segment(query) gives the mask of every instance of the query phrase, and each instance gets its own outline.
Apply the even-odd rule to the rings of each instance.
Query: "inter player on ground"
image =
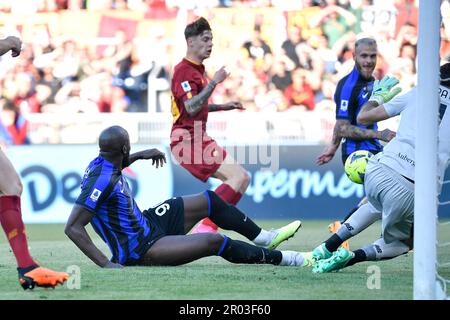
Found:
[[[364,185],[369,201],[380,213],[382,221],[382,236],[373,243],[352,252],[341,248],[334,252],[332,256],[318,261],[312,271],[320,273],[341,269],[359,262],[386,259],[390,259],[406,253],[412,248],[413,241],[415,157],[415,144],[417,133],[415,129],[418,91],[416,87],[403,95],[391,100],[398,92],[389,85],[389,79],[380,82],[378,97],[367,102],[363,107],[357,121],[368,124],[402,114],[397,136],[385,146],[383,152],[370,159],[366,169]],[[450,159],[450,115],[448,111],[450,107],[450,62],[441,66],[440,71],[440,85],[439,89],[440,97],[438,142],[438,177],[441,183]],[[330,256],[330,251],[336,250],[340,242],[354,236],[371,224],[372,216],[363,210],[358,209],[347,222],[348,226],[338,230],[337,234],[315,249],[313,255],[325,257]]]
[[[238,203],[248,186],[250,179],[246,171],[211,138],[206,133],[206,125],[209,112],[225,110],[244,109],[239,102],[230,102],[220,105],[208,104],[208,100],[217,85],[225,80],[229,75],[224,66],[218,70],[210,81],[206,78],[203,61],[210,56],[213,45],[213,37],[211,29],[206,19],[201,18],[186,26],[184,31],[187,44],[187,51],[186,56],[175,68],[171,86],[172,94],[172,103],[173,125],[171,135],[171,148],[172,154],[177,161],[194,176],[205,183],[209,177],[219,178],[223,183],[214,191],[217,195],[227,202],[234,205]],[[192,232],[217,232],[217,226],[208,219],[204,219]]]
[[[61,284],[68,279],[68,273],[57,272],[39,266],[30,255],[28,247],[24,224],[22,220],[20,199],[22,191],[22,185],[19,177],[13,166],[4,153],[0,149],[0,222],[10,244],[12,250],[16,258],[18,267],[19,281],[24,289],[32,289],[36,286],[49,287],[54,287],[58,284]],[[16,37],[11,36],[0,41],[0,57],[11,50],[14,58],[20,54],[22,44],[20,39]]]
[[[226,203],[211,190],[195,195],[172,198],[141,212],[131,194],[130,188],[121,171],[138,159],[151,159],[157,167],[162,166],[166,160],[163,153],[155,149],[141,151],[130,155],[130,143],[127,131],[117,125],[104,130],[99,137],[100,154],[88,165],[82,182],[81,191],[67,223],[65,231],[69,238],[97,265],[106,268],[117,268],[123,265],[181,265],[208,256],[217,255],[233,263],[252,263],[302,266],[311,262],[310,256],[305,258],[300,252],[273,250],[282,242],[293,236],[300,226],[299,220],[279,229],[268,231],[260,228],[249,218],[235,207]],[[216,233],[202,233],[186,235],[195,224],[208,217],[221,228],[235,231],[253,241],[254,245]],[[94,245],[85,228],[90,222],[97,234],[106,242],[112,253],[111,261]]]
[[[395,132],[388,129],[379,132],[376,123],[365,125],[358,124],[356,120],[359,112],[362,106],[369,98],[372,92],[372,87],[374,79],[372,75],[376,65],[377,59],[377,44],[375,40],[368,38],[362,38],[356,41],[353,55],[355,63],[355,66],[352,71],[338,82],[334,98],[336,105],[336,121],[333,133],[332,141],[318,157],[316,163],[322,165],[331,161],[342,142],[341,152],[343,165],[348,156],[356,150],[369,150],[373,155],[382,151],[382,146],[379,140],[388,142],[395,137]],[[341,221],[345,221],[358,207],[367,202],[367,198],[365,198]],[[341,222],[337,221],[331,227],[333,232],[340,228]],[[374,208],[368,207],[374,211],[377,211]]]

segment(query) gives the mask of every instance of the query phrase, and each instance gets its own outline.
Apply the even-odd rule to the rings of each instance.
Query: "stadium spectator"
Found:
[[[238,98],[248,105],[249,110],[259,110],[252,98],[258,91],[258,97],[271,96],[269,83],[273,73],[271,61],[284,61],[287,74],[298,68],[309,70],[308,81],[316,95],[320,96],[323,79],[328,78],[335,83],[353,67],[352,48],[358,27],[358,17],[362,18],[362,12],[368,8],[372,1],[297,1],[295,5],[307,10],[313,6],[320,6],[318,13],[308,13],[308,19],[318,26],[314,29],[307,23],[302,23],[301,19],[291,24],[287,19],[287,36],[280,32],[275,38],[269,32],[261,35],[264,25],[257,19],[251,23],[256,24],[254,36],[247,44],[249,49],[240,48],[245,54],[243,59],[237,47],[233,53],[232,47],[226,48],[230,54],[229,61],[237,61],[234,66],[228,64],[233,71],[224,91],[218,89],[212,97],[214,101],[226,101]],[[159,62],[163,61],[164,75],[162,79],[166,78],[174,63],[171,52],[175,52],[176,46],[152,40],[152,58],[141,48],[135,48],[121,27],[110,39],[103,38],[89,39],[83,37],[55,36],[55,29],[53,24],[39,25],[27,37],[31,41],[25,45],[22,56],[13,64],[0,67],[2,73],[11,68],[14,80],[17,74],[22,72],[30,74],[40,107],[32,102],[32,111],[44,112],[53,110],[54,96],[64,83],[76,77],[82,82],[87,78],[109,71],[115,76],[112,85],[121,87],[129,101],[127,111],[168,111],[169,108],[153,107],[153,103],[146,100],[149,96],[153,101],[151,84],[146,83],[145,72],[151,70],[150,60]],[[92,2],[87,6],[87,2],[77,0],[69,1],[63,0],[31,1],[29,7],[20,9],[19,2],[5,1],[0,3],[5,12],[11,12],[11,5],[16,12],[35,10],[39,12],[69,10],[92,10],[97,13],[96,8],[145,11],[149,8],[168,10],[181,6],[191,6],[191,9],[212,8],[220,5],[220,1],[199,1],[187,4],[181,1],[120,1],[114,0]],[[401,78],[401,86],[409,87],[415,83],[414,74],[409,74],[414,67],[407,59],[398,65],[396,59],[400,57],[400,46],[417,46],[416,18],[414,14],[406,18],[407,22],[395,33],[395,23],[377,29],[376,39],[379,45],[380,63],[383,58],[386,62],[377,69],[376,74],[382,76],[389,70]],[[231,7],[251,7],[264,5],[279,7],[280,3],[284,7],[283,1],[231,1]],[[137,62],[139,73],[136,78],[129,75],[130,59],[132,49],[143,61]],[[342,24],[341,31],[331,28],[334,39],[329,39],[325,27],[328,20]],[[448,3],[444,1],[441,9],[443,17],[442,34],[447,36],[448,20],[446,10]],[[450,53],[449,37],[445,36],[442,40],[441,53],[443,57]],[[383,6],[392,7],[399,2],[392,0],[377,3],[377,9]],[[414,11],[417,9],[417,3],[409,2],[406,6]],[[143,71],[142,62],[150,62]],[[330,20],[330,16],[337,16],[337,20]],[[243,80],[237,73],[245,73]],[[165,94],[169,95],[169,89],[163,89]],[[44,77],[46,87],[41,86]],[[153,54],[161,57],[154,60]],[[163,39],[168,40],[168,36],[162,35]],[[99,83],[91,82],[98,88]],[[102,49],[106,42],[107,50]],[[317,24],[322,18],[324,23]],[[14,84],[16,92],[19,86]],[[302,35],[309,35],[306,40]],[[219,39],[219,43],[223,43],[223,39]],[[333,34],[339,32],[339,37]],[[127,86],[124,79],[128,79]],[[149,110],[147,104],[152,105]],[[9,90],[13,87],[8,85]],[[281,88],[276,90],[285,91]]]
[[[125,92],[130,101],[127,111],[132,112],[144,112],[148,110],[148,106],[147,104],[148,76],[152,69],[153,63],[144,57],[143,56],[137,45],[133,45],[131,52],[126,58],[119,62],[120,66],[119,74],[115,75],[113,81],[114,85],[121,87]]]
[[[246,52],[247,56],[253,59],[261,61],[263,60],[265,55],[270,53],[272,52],[270,47],[264,40],[261,33],[261,28],[258,24],[257,26],[256,24],[252,39],[243,43],[243,48]]]
[[[120,112],[127,112],[130,102],[123,89],[117,86],[112,86],[112,76],[106,72],[100,81],[99,88],[100,95],[96,102],[98,106],[98,110],[101,112],[111,112],[115,113]]]
[[[0,150],[0,189],[0,223],[10,244],[12,250],[17,262],[18,268],[19,282],[24,289],[32,289],[36,286],[49,287],[54,287],[59,284],[63,284],[68,278],[68,274],[63,272],[57,272],[40,266],[31,256],[29,252],[24,223],[22,219],[20,199],[22,191],[22,185],[19,177],[12,164],[2,151]],[[21,39],[10,36],[0,41],[0,57],[11,50],[12,57],[16,57],[20,55],[22,44]]]
[[[328,40],[329,47],[332,48],[335,42],[345,34],[356,22],[356,17],[352,13],[345,9],[336,5],[326,5],[310,22],[311,26],[314,27],[320,26],[323,32],[326,36]]]
[[[408,25],[412,26],[417,30],[418,22],[418,15],[419,11],[417,6],[414,2],[416,0],[394,0],[394,4],[397,11],[396,19],[396,23],[395,34],[397,35],[400,31],[404,25]],[[447,1],[442,1],[445,2]]]
[[[4,99],[0,100],[1,106],[1,112],[0,116],[1,122],[7,132],[8,136],[7,135],[6,140],[13,144],[18,145],[28,144],[29,142],[27,134],[28,122],[21,114],[19,109],[16,107],[12,101]]]
[[[304,40],[301,33],[301,28],[297,26],[294,26],[288,29],[287,38],[282,44],[282,48],[287,56],[295,63],[295,67],[297,68],[302,66],[305,67],[305,63],[301,64],[299,56],[297,52],[297,48],[300,43],[304,42]]]
[[[270,83],[274,85],[275,88],[281,91],[283,91],[292,84],[292,79],[291,72],[287,70],[285,61],[279,60],[273,63],[271,70]]]
[[[41,105],[38,99],[33,77],[29,73],[21,72],[16,74],[14,79],[13,90],[15,90],[15,94],[13,98],[14,103],[25,115],[29,113],[37,113],[41,112]]]
[[[418,133],[415,129],[418,91],[416,87],[412,89],[403,95],[391,100],[399,91],[392,87],[397,83],[392,79],[386,78],[380,81],[377,92],[363,107],[358,116],[358,121],[367,125],[396,116],[401,115],[397,136],[386,145],[383,152],[370,159],[365,171],[364,186],[369,199],[369,203],[376,208],[379,214],[370,214],[361,207],[345,223],[334,235],[314,250],[313,255],[318,260],[312,272],[323,273],[341,269],[360,262],[390,259],[406,253],[413,248],[413,226],[414,216],[415,140]],[[440,104],[438,138],[438,178],[441,186],[446,169],[450,162],[450,113],[445,111],[450,108],[450,99],[448,95],[440,94]],[[372,244],[352,252],[343,248],[337,249],[342,241],[351,238],[380,218],[382,219],[382,236]],[[450,62],[440,66],[440,85],[439,92],[450,90]]]
[[[285,89],[284,93],[285,97],[288,102],[288,108],[295,107],[303,107],[307,109],[305,110],[313,111],[315,107],[314,92],[310,84],[306,81],[307,76],[306,72],[300,69],[296,69],[292,74],[292,84]]]
[[[118,125],[106,129],[100,134],[99,141],[100,154],[87,167],[82,183],[81,192],[76,201],[65,228],[65,233],[80,249],[88,257],[99,266],[105,268],[117,268],[135,265],[149,266],[158,265],[179,265],[188,263],[204,257],[217,255],[232,263],[269,264],[284,266],[305,266],[311,263],[311,257],[295,251],[280,251],[275,249],[280,243],[293,236],[301,226],[301,222],[297,220],[279,229],[267,231],[258,226],[242,212],[235,207],[226,203],[215,193],[209,190],[200,194],[169,199],[147,210],[141,212],[131,194],[130,188],[121,171],[138,160],[151,160],[156,167],[163,166],[166,161],[165,154],[155,149],[145,150],[130,154],[130,143],[127,131]],[[186,235],[197,222],[209,216],[221,228],[234,231],[253,241],[254,245],[241,241],[232,239],[224,235],[207,233]],[[90,222],[101,239],[107,243],[112,255],[110,261],[95,245],[84,227]],[[123,239],[119,243],[113,239]]]
[[[46,112],[54,112],[58,113],[60,112],[68,114],[73,113],[94,113],[99,111],[97,104],[84,94],[82,88],[80,81],[76,79],[73,81],[67,82],[57,93],[55,96],[55,104],[52,109],[47,109]]]
[[[441,58],[446,60],[450,60],[450,2],[448,1],[443,1],[441,5],[442,24],[441,27],[441,43],[440,54]]]

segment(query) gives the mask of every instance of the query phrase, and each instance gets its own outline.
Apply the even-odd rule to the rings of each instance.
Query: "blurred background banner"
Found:
[[[363,196],[363,186],[352,183],[343,173],[339,155],[327,166],[318,167],[314,164],[315,156],[322,150],[322,146],[275,146],[254,145],[250,146],[228,146],[227,150],[234,153],[251,175],[251,183],[245,195],[237,206],[252,218],[285,219],[341,219]],[[12,147],[6,152],[21,176],[24,188],[22,199],[23,215],[25,223],[65,223],[80,190],[80,184],[85,168],[98,154],[98,147],[94,145],[53,145],[49,146],[28,146]],[[184,169],[168,158],[168,164],[156,170],[149,161],[138,161],[123,172],[135,194],[138,206],[143,210],[171,197],[199,193],[207,189],[215,189],[220,181],[211,178],[207,183],[203,183],[194,178]],[[163,151],[170,157],[170,151],[163,145],[139,145],[132,145],[132,152],[155,147]],[[450,190],[444,188],[442,197],[450,200]],[[450,217],[450,212],[442,212],[442,216]]]
[[[24,189],[22,197],[22,215],[25,223],[65,223],[71,211],[72,207],[80,192],[80,183],[85,170],[88,165],[98,154],[98,147],[94,145],[78,145],[74,146],[64,145],[52,145],[50,146],[31,146],[13,147],[8,150],[7,154],[21,177]],[[173,180],[172,167],[169,165],[157,170],[150,166],[148,162],[137,162],[123,171],[136,197],[136,201],[142,210],[161,201],[171,197],[173,193]],[[167,153],[164,146],[154,146],[163,151]],[[142,150],[139,145],[134,151]],[[142,146],[142,148],[148,148],[152,146]]]

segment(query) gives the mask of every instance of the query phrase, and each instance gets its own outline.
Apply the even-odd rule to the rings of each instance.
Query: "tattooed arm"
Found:
[[[388,142],[395,137],[395,132],[388,129],[381,131],[377,131],[369,129],[364,129],[350,124],[349,120],[337,120],[334,128],[332,141],[330,145],[325,148],[321,155],[320,154],[316,161],[316,164],[321,165],[327,163],[332,160],[341,142],[342,138],[347,138],[355,140],[377,139],[382,140]]]
[[[214,80],[211,80],[207,85],[201,92],[185,102],[185,106],[186,110],[189,114],[189,115],[194,116],[200,111],[205,102],[207,102],[210,97],[212,94],[217,84]]]
[[[395,132],[388,129],[381,131],[377,131],[370,129],[364,129],[350,124],[349,120],[337,120],[336,123],[333,134],[333,142],[336,139],[342,140],[340,139],[345,138],[356,140],[377,139],[388,142],[395,137]]]
[[[345,121],[343,120],[337,120],[337,121],[334,128],[332,140],[331,144],[327,146],[324,150],[318,157],[316,160],[316,165],[321,165],[327,163],[332,160],[341,142],[342,138],[338,133],[338,122],[341,121]]]
[[[234,101],[223,104],[212,104],[208,105],[208,110],[209,112],[220,111],[234,110],[235,109],[244,110],[244,108],[240,102],[237,102]]]

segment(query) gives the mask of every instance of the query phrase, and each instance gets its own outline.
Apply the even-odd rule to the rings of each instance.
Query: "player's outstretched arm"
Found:
[[[240,102],[232,101],[224,104],[212,104],[208,105],[208,111],[210,112],[221,111],[236,110],[234,109],[241,110],[245,110],[245,109]]]
[[[78,205],[75,205],[72,210],[65,228],[65,233],[77,246],[85,255],[91,259],[94,263],[103,268],[119,268],[122,267],[118,264],[110,262],[107,258],[94,244],[92,240],[86,231],[85,226],[91,221],[93,214],[84,208]]]
[[[351,125],[349,121],[345,120],[337,120],[335,128],[335,135],[341,138],[339,139],[346,138],[356,140],[378,139],[387,142],[391,140],[396,136],[395,132],[388,129],[381,131],[374,130],[361,128],[355,125]]]
[[[0,40],[0,56],[4,55],[6,53],[11,50],[12,52],[12,56],[15,57],[19,55],[21,51],[22,42],[19,38],[12,36],[7,37],[7,38]]]
[[[324,150],[318,157],[316,160],[316,164],[318,165],[322,165],[327,163],[332,160],[340,145],[342,138],[341,133],[342,129],[340,129],[344,126],[349,124],[350,122],[346,120],[337,120],[334,127],[332,140],[330,145],[327,146]]]
[[[161,167],[167,162],[166,159],[164,152],[162,152],[157,149],[149,149],[141,151],[131,154],[129,158],[129,163],[130,165],[134,162],[138,160],[152,160],[152,165],[156,165],[156,168]]]
[[[327,146],[324,150],[318,157],[316,160],[316,164],[318,165],[322,165],[327,163],[332,160],[340,144],[341,143],[337,144],[331,144]]]

